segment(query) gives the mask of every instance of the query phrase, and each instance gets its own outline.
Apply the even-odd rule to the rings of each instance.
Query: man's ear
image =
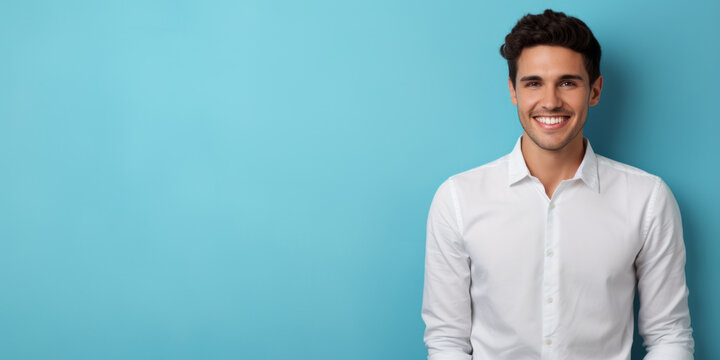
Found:
[[[508,77],[508,83],[511,99],[512,103],[516,106],[517,106],[517,97],[516,92],[514,86],[510,77]]]
[[[603,79],[601,75],[600,75],[591,86],[591,90],[589,104],[591,106],[595,106],[599,101],[603,85]]]

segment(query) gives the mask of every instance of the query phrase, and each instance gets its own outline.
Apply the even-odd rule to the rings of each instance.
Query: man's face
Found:
[[[585,68],[582,54],[561,46],[538,45],[524,49],[517,61],[516,86],[509,81],[512,103],[517,106],[520,121],[526,135],[542,150],[556,151],[561,150],[574,141],[582,143],[582,131],[588,112],[588,107],[597,105],[602,87],[602,76],[591,85],[589,81],[589,76]]]

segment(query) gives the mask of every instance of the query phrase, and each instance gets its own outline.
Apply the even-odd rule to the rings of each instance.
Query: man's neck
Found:
[[[564,180],[572,178],[581,164],[585,151],[584,137],[580,134],[564,147],[559,150],[545,150],[539,147],[524,133],[521,142],[521,150],[530,174],[539,179],[543,185],[548,198],[552,198],[553,193],[559,184]]]

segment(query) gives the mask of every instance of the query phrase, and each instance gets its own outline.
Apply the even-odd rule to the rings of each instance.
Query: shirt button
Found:
[[[555,253],[551,250],[549,250],[546,252],[546,256],[548,257],[552,257],[554,254]]]
[[[548,304],[553,302],[553,298],[552,297],[548,297],[546,300]]]
[[[546,339],[545,342],[547,345],[551,345],[552,344],[552,340],[550,339]]]
[[[549,205],[550,210],[551,209],[554,209],[555,205],[555,204],[551,202]]]

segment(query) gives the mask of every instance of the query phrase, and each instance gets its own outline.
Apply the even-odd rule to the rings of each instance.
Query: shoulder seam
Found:
[[[655,182],[653,188],[651,192],[650,198],[648,201],[648,206],[644,217],[643,236],[643,248],[646,241],[649,233],[650,223],[651,219],[650,218],[651,214],[654,213],[655,204],[660,185],[662,181],[659,177],[655,176]]]
[[[449,180],[450,189],[452,198],[456,221],[456,225],[458,226],[458,232],[462,238],[463,235],[463,221],[462,216],[460,210],[459,201],[454,180],[452,177],[447,180]]]

